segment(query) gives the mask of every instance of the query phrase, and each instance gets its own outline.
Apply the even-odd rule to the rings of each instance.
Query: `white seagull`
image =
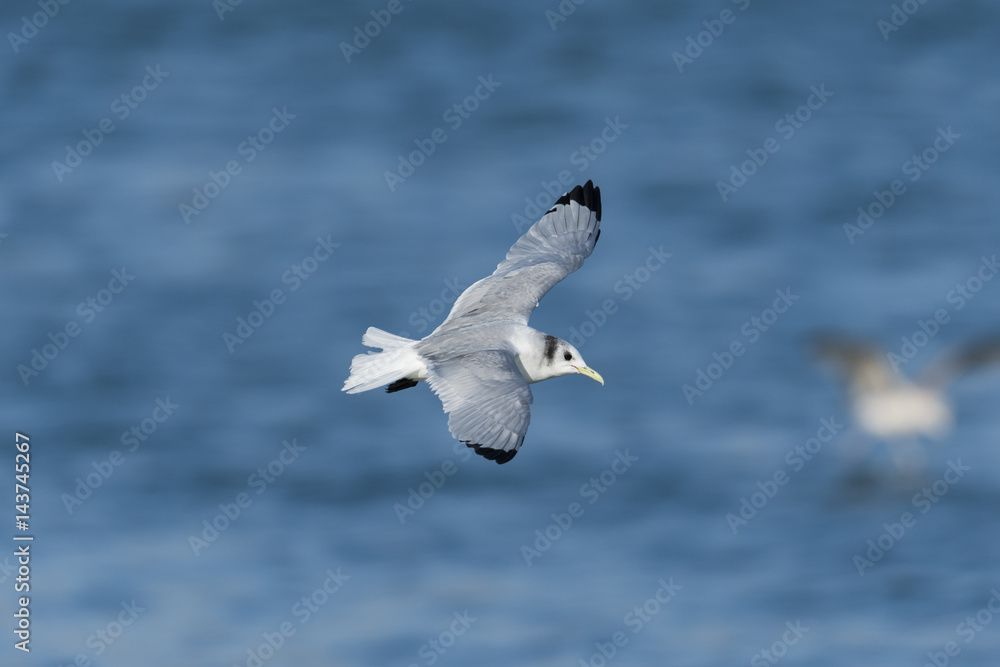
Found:
[[[424,380],[443,402],[451,434],[479,454],[502,465],[513,458],[522,444],[529,423],[532,394],[528,384],[577,372],[604,384],[601,375],[589,367],[572,344],[527,326],[528,319],[542,297],[567,275],[578,269],[592,252],[600,234],[601,207],[600,190],[590,181],[561,196],[550,210],[517,241],[491,275],[470,286],[460,295],[444,322],[421,341],[411,340],[369,326],[361,341],[364,345],[384,350],[355,356],[342,391],[358,393],[386,385],[389,393],[414,386]]]
[[[1000,361],[1000,339],[990,339],[957,347],[934,358],[914,382],[893,369],[886,353],[876,346],[852,338],[830,335],[816,337],[815,350],[818,357],[834,364],[846,377],[850,404],[854,420],[859,428],[875,438],[886,442],[897,468],[910,473],[922,463],[922,453],[916,442],[916,437],[923,436],[938,440],[943,439],[951,429],[954,419],[951,407],[945,395],[946,388],[957,377],[969,371]]]

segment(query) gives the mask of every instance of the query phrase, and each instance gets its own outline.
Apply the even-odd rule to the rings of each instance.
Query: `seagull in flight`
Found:
[[[944,393],[948,385],[963,374],[1000,361],[1000,339],[989,339],[956,347],[933,359],[915,381],[903,376],[889,362],[889,357],[881,348],[853,338],[834,335],[824,335],[816,337],[814,346],[817,357],[834,365],[847,379],[850,406],[856,425],[865,433],[887,443],[893,460],[900,471],[912,472],[921,466],[923,455],[916,438],[922,436],[941,441],[950,431],[954,420],[952,409]]]
[[[601,374],[587,366],[577,348],[564,340],[529,327],[527,321],[542,297],[567,275],[579,269],[592,252],[600,234],[601,208],[600,190],[590,181],[566,193],[515,243],[493,273],[470,286],[458,298],[444,322],[422,340],[410,340],[370,326],[362,338],[363,345],[383,350],[355,356],[342,391],[354,394],[386,385],[388,394],[414,386],[424,380],[442,401],[451,434],[483,457],[501,464],[511,461],[522,444],[530,419],[531,383],[565,375],[581,374],[604,384]]]

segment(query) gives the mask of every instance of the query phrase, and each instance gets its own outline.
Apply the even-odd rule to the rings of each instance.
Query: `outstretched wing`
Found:
[[[1000,364],[1000,337],[993,337],[976,342],[960,346],[937,357],[930,363],[920,376],[920,383],[926,386],[942,387],[966,372],[970,372],[991,365]]]
[[[499,264],[493,274],[468,287],[457,300],[442,326],[494,320],[513,320],[526,324],[531,313],[541,299],[553,286],[582,265],[584,260],[591,254],[600,234],[601,207],[600,190],[589,180],[584,186],[578,185],[558,199],[552,208],[511,247],[504,261]]]
[[[816,356],[835,365],[845,376],[852,389],[860,391],[868,391],[884,389],[898,383],[899,379],[894,373],[882,351],[871,344],[850,338],[828,334],[815,337],[813,343]]]
[[[473,449],[478,454],[502,464],[512,459],[523,441],[530,419],[530,405],[533,399],[529,386],[518,370],[512,356],[502,351],[487,350],[450,358],[441,363],[428,362],[428,384],[442,401],[445,413],[449,413],[449,429],[453,436]]]

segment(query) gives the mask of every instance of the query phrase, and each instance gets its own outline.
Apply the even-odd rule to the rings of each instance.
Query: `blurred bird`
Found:
[[[600,190],[589,181],[561,196],[550,209],[515,243],[493,273],[466,289],[458,298],[444,323],[419,342],[370,327],[361,340],[364,345],[385,350],[355,356],[342,391],[357,393],[388,384],[387,392],[399,391],[426,381],[443,403],[452,435],[482,456],[501,465],[511,460],[521,446],[529,423],[532,394],[528,384],[568,374],[582,374],[604,384],[601,374],[588,367],[573,344],[526,326],[528,319],[541,298],[568,274],[578,269],[592,252],[600,234],[601,206]]]
[[[954,422],[953,412],[945,395],[946,387],[960,375],[1000,361],[1000,337],[960,346],[941,354],[931,361],[915,381],[906,378],[890,365],[890,356],[877,346],[855,339],[833,335],[816,336],[814,344],[817,357],[832,364],[847,377],[849,402],[855,423],[861,431],[886,443],[898,471],[911,474],[922,468],[924,453],[916,438],[923,436],[938,440],[944,439]]]

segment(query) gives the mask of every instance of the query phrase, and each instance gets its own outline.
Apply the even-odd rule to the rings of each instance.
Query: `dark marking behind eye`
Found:
[[[558,345],[558,340],[556,337],[549,335],[545,335],[545,342],[544,355],[545,359],[551,362],[554,358]]]

